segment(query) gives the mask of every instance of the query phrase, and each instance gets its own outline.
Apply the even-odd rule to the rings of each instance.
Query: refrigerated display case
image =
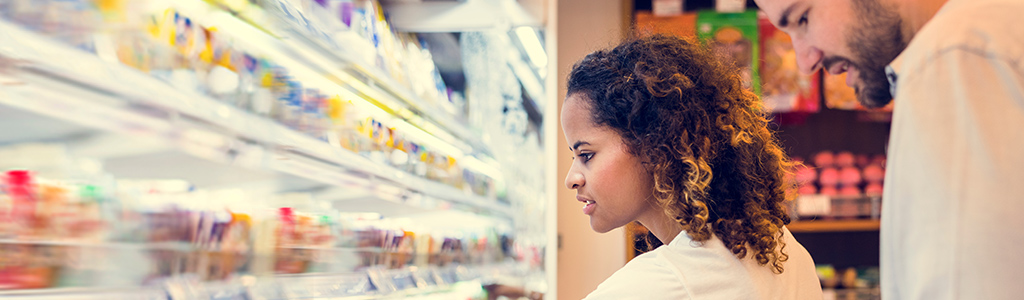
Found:
[[[484,92],[466,96],[447,87],[432,62],[430,49],[414,34],[394,31],[375,1],[162,1],[32,1],[0,0],[0,219],[0,295],[36,299],[267,299],[486,298],[484,286],[514,277],[515,284],[543,292],[547,286],[545,268],[549,229],[544,163],[526,164],[543,158],[540,127],[526,120],[519,99],[507,99],[498,106],[487,106]],[[521,76],[531,69],[506,51],[517,48],[515,30],[465,34],[479,49],[468,60],[500,50],[508,71],[493,76]],[[505,82],[538,96],[537,79],[479,78],[490,73],[469,71],[473,82]]]

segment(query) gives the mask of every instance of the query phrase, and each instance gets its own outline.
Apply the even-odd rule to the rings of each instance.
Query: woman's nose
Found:
[[[570,189],[576,189],[580,187],[584,184],[584,178],[582,174],[571,169],[567,175],[565,179],[565,186]]]

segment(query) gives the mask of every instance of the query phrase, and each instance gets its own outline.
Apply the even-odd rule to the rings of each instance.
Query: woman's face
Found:
[[[562,128],[573,155],[574,159],[565,180],[566,187],[577,191],[576,199],[584,205],[583,213],[589,215],[592,229],[597,232],[604,233],[633,221],[643,219],[647,216],[655,216],[662,213],[652,202],[653,179],[650,173],[646,171],[638,158],[629,152],[620,135],[609,127],[597,125],[592,121],[589,100],[583,95],[578,93],[570,96],[565,100],[561,114]]]

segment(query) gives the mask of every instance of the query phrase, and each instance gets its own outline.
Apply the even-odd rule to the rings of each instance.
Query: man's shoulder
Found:
[[[1006,59],[1020,60],[1024,55],[1024,19],[1024,1],[1016,0],[951,0],[938,14],[921,29],[911,42],[908,48],[926,57],[938,55],[950,51],[966,51],[985,56],[995,56]]]

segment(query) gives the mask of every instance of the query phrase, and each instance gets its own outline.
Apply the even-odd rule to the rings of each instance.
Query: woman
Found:
[[[562,111],[562,127],[575,159],[565,181],[567,188],[575,189],[594,230],[603,233],[637,220],[648,229],[665,245],[637,257],[601,284],[586,299],[822,299],[821,290],[810,255],[784,226],[790,221],[782,207],[792,183],[783,178],[792,165],[770,132],[762,103],[753,93],[743,89],[738,71],[722,64],[702,45],[676,37],[656,36],[629,41],[612,49],[593,52],[575,65],[569,77],[567,94]]]

